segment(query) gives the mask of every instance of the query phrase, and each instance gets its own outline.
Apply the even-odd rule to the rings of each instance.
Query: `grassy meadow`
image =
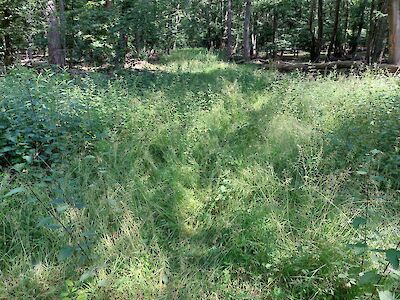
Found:
[[[0,299],[320,299],[378,299],[383,295],[400,296],[399,252],[395,250],[400,240],[400,82],[398,78],[370,72],[360,75],[281,74],[251,65],[238,65],[225,63],[215,54],[196,49],[178,51],[139,71],[120,71],[110,75],[99,73],[73,75],[45,70],[13,69],[0,83]]]

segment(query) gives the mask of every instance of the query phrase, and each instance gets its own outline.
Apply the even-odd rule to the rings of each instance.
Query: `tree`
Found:
[[[309,30],[311,35],[310,56],[311,61],[315,62],[319,60],[322,46],[323,36],[323,27],[324,23],[323,12],[323,0],[311,0],[310,16],[309,21]],[[317,7],[317,15],[318,25],[316,30],[314,25],[315,13],[316,5]]]
[[[47,34],[48,44],[48,59],[49,63],[63,67],[65,64],[66,59],[66,55],[65,44],[63,43],[62,30],[62,17],[60,17],[56,4],[55,0],[48,0],[47,2],[46,13],[48,21],[48,30]],[[63,6],[63,2],[61,0],[61,6]],[[62,9],[59,11],[62,12]]]
[[[389,7],[389,27],[390,31],[389,40],[389,61],[394,64],[400,65],[400,5],[398,0],[390,0]]]
[[[329,59],[331,58],[331,54],[337,44],[338,38],[338,33],[340,16],[340,12],[341,0],[336,0],[335,3],[335,15],[334,26],[333,28],[329,46],[327,54],[327,58]]]
[[[388,9],[388,0],[372,0],[371,4],[370,15],[370,24],[368,37],[367,54],[366,60],[369,63],[379,62],[382,61],[385,49],[385,44],[384,42],[387,36],[388,20],[386,16]]]
[[[250,32],[251,12],[251,4],[252,6],[251,0],[245,0],[245,4],[244,23],[243,44],[243,54],[244,58],[246,61],[250,60]]]
[[[368,0],[361,0],[358,5],[354,5],[353,12],[353,16],[352,34],[350,37],[349,41],[350,51],[349,53],[353,56],[355,55],[360,42],[360,40],[361,34],[365,24],[365,12],[368,2]]]
[[[229,61],[232,57],[232,17],[233,13],[232,8],[232,0],[227,0],[226,3],[226,8],[225,27],[225,40],[226,56]]]
[[[309,51],[311,61],[318,62],[327,41],[327,57],[342,57],[346,53],[354,57],[359,47],[367,47],[366,59],[369,63],[386,59],[387,47],[390,43],[390,59],[397,62],[398,34],[398,7],[398,1],[390,0],[239,0],[107,0],[98,1],[78,0],[0,0],[0,57],[5,64],[9,65],[19,61],[19,53],[26,52],[31,60],[37,54],[47,52],[49,63],[64,66],[67,54],[69,64],[82,63],[99,66],[107,64],[123,67],[125,59],[134,58],[143,58],[160,51],[169,53],[170,49],[181,47],[207,47],[211,49],[222,49],[229,60],[238,49],[243,48],[243,57],[247,60],[256,55],[265,53],[275,58],[278,50],[284,58],[285,49],[292,49],[295,56],[299,49]],[[390,22],[390,40],[388,36],[388,18]]]
[[[3,11],[2,26],[5,30],[4,37],[3,36],[4,42],[4,66],[8,66],[12,64],[14,60],[13,51],[14,53],[14,48],[13,48],[11,36],[10,31],[12,14],[11,10],[7,7],[5,7]]]

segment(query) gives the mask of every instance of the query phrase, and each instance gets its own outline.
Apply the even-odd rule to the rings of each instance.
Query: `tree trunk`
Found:
[[[5,32],[4,35],[3,39],[4,45],[4,65],[7,66],[11,65],[14,61],[14,50],[13,48],[11,36],[9,32],[9,28],[11,25],[11,20],[12,14],[9,8],[6,7],[4,11],[4,17],[1,23],[1,28],[3,28]]]
[[[272,44],[273,48],[272,51],[273,59],[276,59],[277,53],[276,41],[277,37],[278,23],[278,15],[277,10],[278,9],[274,8],[273,14],[272,29],[273,27],[272,40]]]
[[[349,0],[345,0],[344,4],[345,10],[345,14],[344,18],[345,20],[343,28],[344,35],[343,37],[344,41],[347,41],[348,39],[348,34],[349,16]],[[347,48],[345,44],[345,53]]]
[[[368,38],[367,43],[367,50],[366,57],[367,63],[371,63],[371,52],[372,44],[374,39],[375,31],[375,24],[374,20],[375,8],[375,0],[372,0],[371,2],[369,20]]]
[[[316,40],[314,24],[315,11],[317,2],[317,0],[311,0],[310,5],[309,25],[309,31],[311,39],[310,44],[310,60],[313,61],[315,60],[316,56],[316,51],[317,53],[316,46]]]
[[[389,61],[393,64],[400,65],[400,5],[399,0],[390,0],[389,7],[389,33],[390,31],[389,40]]]
[[[384,41],[387,36],[388,22],[387,17],[383,16],[387,14],[388,4],[388,0],[380,0],[378,8],[381,13],[378,18],[375,22],[375,29],[374,38],[372,43],[371,54],[371,62],[378,62],[382,61],[385,49],[385,45]]]
[[[365,1],[361,2],[360,12],[361,12],[359,17],[358,20],[357,28],[354,30],[353,31],[353,36],[351,37],[350,46],[350,53],[351,55],[355,55],[356,54],[361,35],[363,27],[364,27],[365,11],[365,9],[367,5],[368,0],[363,0]],[[354,36],[354,32],[355,30],[356,34]]]
[[[28,47],[26,53],[26,59],[30,62],[32,62],[33,58],[33,33],[30,29],[27,35]],[[31,11],[29,11],[27,20],[29,25],[29,29],[33,27],[33,20]]]
[[[66,28],[65,9],[65,5],[64,0],[58,0],[59,2],[59,12],[60,24],[61,42],[61,46],[65,53],[64,54],[64,60],[66,60],[67,49],[66,46]]]
[[[48,30],[47,34],[48,44],[48,62],[51,64],[57,65],[61,67],[65,66],[65,48],[63,48],[62,33],[60,21],[57,11],[55,0],[48,0],[46,10],[48,22]]]
[[[106,0],[105,3],[105,8],[107,9],[111,9],[112,7],[112,1],[110,0]]]
[[[225,35],[226,41],[225,45],[226,51],[226,55],[228,60],[231,60],[232,56],[232,18],[233,14],[232,9],[232,0],[227,0],[226,5],[226,14],[225,23],[226,21],[225,28]]]
[[[323,42],[323,28],[324,22],[323,9],[323,0],[318,0],[318,30],[317,49],[317,55],[315,61],[317,61],[319,60]]]
[[[258,56],[257,45],[257,36],[254,30],[254,28],[251,36],[252,38],[252,50],[251,52],[253,57],[257,57]]]
[[[256,30],[255,26],[254,19],[257,19],[257,16],[254,16],[252,21],[251,22],[251,26],[250,37],[251,35],[250,44],[250,56],[253,58],[257,56],[257,41]]]
[[[250,32],[251,12],[251,0],[245,0],[245,7],[244,26],[243,46],[243,54],[244,58],[246,61],[250,60]]]
[[[331,54],[335,46],[336,44],[337,46],[338,34],[339,25],[340,15],[340,10],[341,0],[336,0],[335,3],[335,16],[334,25],[333,29],[329,46],[327,54],[327,59],[329,59],[331,58]]]

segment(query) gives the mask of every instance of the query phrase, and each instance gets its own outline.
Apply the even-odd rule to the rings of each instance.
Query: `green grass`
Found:
[[[363,240],[366,232],[369,246],[378,249],[393,249],[399,241],[399,222],[400,158],[399,147],[400,83],[397,78],[379,75],[311,77],[299,74],[283,75],[249,66],[223,63],[213,54],[194,49],[178,51],[163,59],[154,71],[122,71],[110,77],[100,74],[72,78],[66,74],[45,74],[40,77],[32,71],[19,70],[0,81],[3,97],[28,97],[19,86],[27,86],[42,99],[61,99],[71,108],[77,101],[86,107],[75,113],[74,122],[86,122],[75,131],[91,136],[89,140],[75,133],[58,141],[67,144],[64,152],[58,151],[56,161],[31,163],[18,174],[3,169],[0,196],[17,187],[25,187],[25,192],[0,199],[0,299],[324,299],[360,299],[374,290],[374,281],[363,285],[359,283],[359,273],[375,269],[382,273],[386,263],[383,252],[371,252],[357,256],[358,250],[348,246]],[[399,273],[392,269],[379,288],[399,294]],[[367,228],[355,230],[351,225],[353,218],[365,215],[368,200]],[[49,210],[67,227],[68,231],[49,225]],[[54,104],[54,113],[65,109]]]

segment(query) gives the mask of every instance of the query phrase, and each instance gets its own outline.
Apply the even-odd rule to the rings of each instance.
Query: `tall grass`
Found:
[[[361,286],[358,274],[375,269],[383,271],[385,263],[381,252],[368,252],[357,256],[357,250],[347,245],[356,243],[367,233],[370,246],[379,249],[395,248],[399,235],[399,170],[400,88],[398,79],[381,75],[312,77],[299,74],[285,75],[258,69],[252,66],[228,64],[220,61],[214,54],[194,49],[177,51],[156,66],[156,70],[137,72],[123,71],[110,78],[99,73],[83,78],[70,78],[66,75],[51,75],[52,80],[63,82],[59,91],[66,102],[79,98],[89,109],[80,116],[86,121],[94,121],[88,131],[100,133],[98,138],[88,141],[75,137],[71,142],[74,146],[57,160],[38,167],[31,165],[18,174],[3,169],[0,194],[4,195],[15,187],[25,187],[25,192],[0,199],[0,298],[12,299],[353,299],[373,292],[373,281]],[[399,274],[391,268],[390,277],[379,288],[399,293]],[[368,200],[368,231],[355,230],[350,224],[355,217],[364,215]],[[8,88],[7,97],[21,97],[12,76],[1,80],[0,86]],[[57,93],[45,75],[34,88],[45,97],[47,92]],[[51,211],[69,230],[50,225],[58,221],[46,219]],[[15,76],[37,76],[19,70]]]

